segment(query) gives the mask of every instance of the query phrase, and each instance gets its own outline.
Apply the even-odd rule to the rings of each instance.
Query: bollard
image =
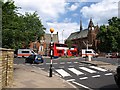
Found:
[[[50,64],[49,73],[49,77],[52,77],[52,64]]]
[[[91,61],[91,55],[88,55],[88,61]]]

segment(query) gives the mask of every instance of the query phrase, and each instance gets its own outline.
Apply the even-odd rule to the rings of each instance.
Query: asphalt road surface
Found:
[[[73,59],[67,58],[69,59],[53,59],[52,65],[53,75],[55,74],[59,76],[69,82],[76,86],[77,88],[89,90],[105,90],[112,89],[110,90],[116,89],[114,90],[119,90],[114,80],[114,76],[113,72],[107,70],[94,66],[82,63],[80,62],[84,60],[83,58],[77,59]],[[40,64],[27,64],[25,65],[32,65],[33,67],[37,67],[48,72],[48,76],[49,74],[50,62],[50,58],[46,58],[44,63]],[[24,59],[22,58],[16,58],[14,61],[14,63],[21,64],[25,64],[24,62]],[[95,60],[101,60],[100,58],[96,58]],[[104,59],[106,59],[105,57]],[[103,61],[103,58],[102,59]]]

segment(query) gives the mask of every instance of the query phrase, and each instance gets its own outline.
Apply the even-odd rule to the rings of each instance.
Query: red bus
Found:
[[[53,51],[52,55],[54,56],[52,57],[58,57],[67,55],[68,56],[77,56],[77,49],[75,45],[71,45],[73,46],[69,49],[67,45],[67,44],[53,43],[52,47],[51,48],[52,52]]]

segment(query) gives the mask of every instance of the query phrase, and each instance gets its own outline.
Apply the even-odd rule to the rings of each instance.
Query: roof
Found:
[[[83,38],[86,38],[88,34],[88,29],[83,30],[78,32],[71,33],[71,34],[67,39],[67,40],[71,40]]]

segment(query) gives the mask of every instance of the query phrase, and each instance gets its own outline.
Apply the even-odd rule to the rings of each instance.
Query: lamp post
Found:
[[[63,38],[63,34],[64,30],[62,30],[62,43],[64,44]]]
[[[53,43],[53,35],[54,29],[52,28],[50,28],[51,36],[50,49],[51,61],[49,71],[49,77],[52,77],[52,62],[53,50],[52,51]]]

